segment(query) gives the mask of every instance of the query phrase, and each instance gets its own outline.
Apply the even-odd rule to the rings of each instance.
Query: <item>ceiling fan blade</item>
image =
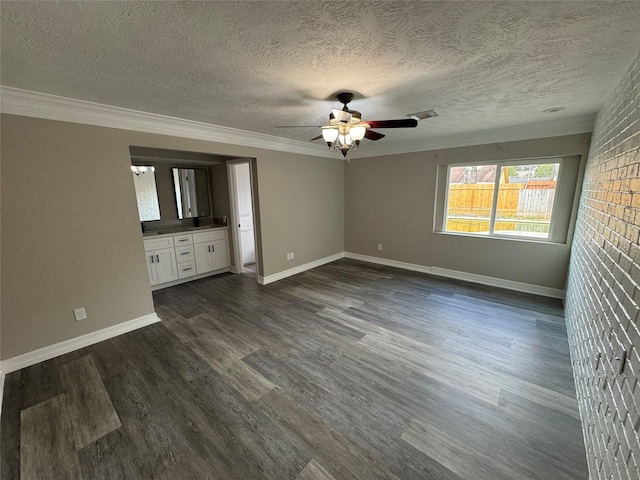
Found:
[[[323,126],[319,125],[277,125],[279,126],[275,126],[275,128],[320,128]]]
[[[345,111],[337,109],[332,109],[332,114],[336,121],[343,123],[351,123],[352,115],[352,114],[347,111]]]
[[[367,129],[365,134],[365,138],[372,140],[378,140],[384,137],[386,135]]]
[[[362,123],[369,124],[371,128],[409,128],[416,127],[418,124],[417,120],[409,118],[408,119],[386,120],[371,120],[363,121]]]
[[[310,141],[314,141],[320,139],[321,139],[324,137],[321,135],[318,136],[311,139],[310,140]]]

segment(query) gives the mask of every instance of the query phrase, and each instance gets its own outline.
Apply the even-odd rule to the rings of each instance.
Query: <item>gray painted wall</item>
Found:
[[[352,160],[345,168],[345,247],[348,252],[388,259],[429,267],[436,267],[563,290],[569,262],[571,236],[566,243],[527,242],[494,238],[482,238],[434,232],[434,219],[437,215],[436,200],[444,201],[443,182],[438,186],[438,167],[457,163],[561,156],[578,158],[572,164],[573,175],[559,204],[568,220],[567,227],[571,232],[578,204],[576,190],[580,167],[587,157],[589,133],[568,136],[457,148],[400,155]],[[376,250],[379,243],[383,243],[383,251]]]
[[[154,309],[148,280],[133,181],[130,169],[129,145],[144,146],[254,158],[259,213],[263,214],[256,233],[262,262],[258,267],[260,274],[266,276],[344,251],[343,160],[305,156],[267,150],[2,114],[1,242],[3,249],[1,276],[2,290],[1,323],[3,360],[152,313]],[[86,307],[88,320],[74,322],[73,308]],[[286,252],[296,251],[295,260],[286,261]]]

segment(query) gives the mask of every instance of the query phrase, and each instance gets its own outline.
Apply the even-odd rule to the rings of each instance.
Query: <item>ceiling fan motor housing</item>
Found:
[[[343,110],[347,111],[347,104],[351,102],[354,98],[354,94],[350,92],[342,92],[337,95],[337,98],[340,103],[344,104]]]

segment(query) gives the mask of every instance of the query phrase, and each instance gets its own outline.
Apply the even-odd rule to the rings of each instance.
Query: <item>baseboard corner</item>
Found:
[[[346,252],[340,252],[302,265],[267,276],[258,276],[258,283],[265,285],[303,272],[334,261],[344,258]]]
[[[389,259],[371,256],[349,252],[345,252],[345,257],[348,258],[367,262],[409,270],[430,274],[431,272],[431,267],[418,264],[411,263]]]

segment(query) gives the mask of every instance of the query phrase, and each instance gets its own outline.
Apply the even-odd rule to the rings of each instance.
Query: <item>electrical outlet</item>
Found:
[[[87,317],[86,311],[84,307],[80,307],[82,308],[75,309],[74,312],[75,319],[76,321],[80,321],[86,319]]]
[[[295,257],[294,256],[294,252],[291,252],[290,256],[291,254],[291,259],[292,261]]]
[[[382,251],[383,249],[383,248],[382,244],[378,244],[378,251]]]

